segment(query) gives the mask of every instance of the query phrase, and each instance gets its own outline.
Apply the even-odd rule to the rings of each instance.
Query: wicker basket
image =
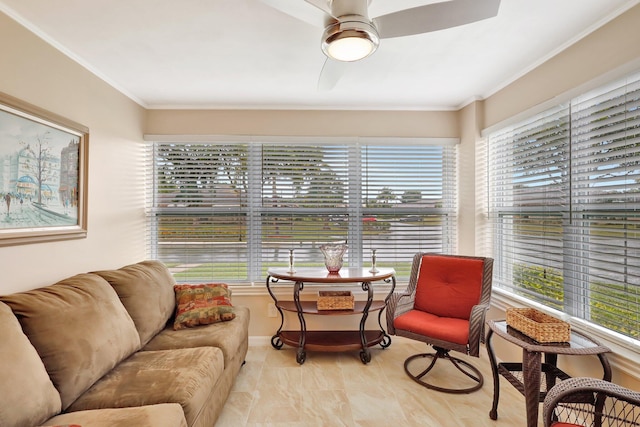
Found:
[[[566,322],[548,315],[532,308],[510,308],[506,310],[506,321],[507,325],[540,343],[562,343],[570,341],[570,325]]]
[[[317,301],[317,310],[354,310],[354,297],[350,291],[319,291],[319,295]]]

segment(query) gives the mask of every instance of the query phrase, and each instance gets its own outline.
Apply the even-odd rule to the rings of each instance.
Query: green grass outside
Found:
[[[223,242],[236,241],[244,241],[246,237],[246,226],[244,222],[244,218],[238,217],[233,222],[230,218],[184,217],[163,216],[158,218],[159,239],[163,240]],[[348,227],[346,223],[339,223],[313,217],[290,219],[278,217],[277,221],[265,220],[262,227],[262,238],[265,243],[274,238],[280,240],[295,242],[308,241],[311,232],[315,241],[327,240],[333,236],[347,235]],[[378,214],[379,220],[365,223],[362,230],[364,236],[386,235],[394,219],[382,218]],[[439,216],[426,216],[420,221],[406,221],[406,225],[440,227],[443,219]]]
[[[590,321],[611,330],[636,339],[640,339],[640,289],[636,286],[614,283],[607,283],[599,281],[590,282]],[[561,270],[523,264],[514,265],[514,272],[513,279],[516,293],[564,312],[564,284]]]
[[[204,263],[193,266],[185,267],[184,270],[176,272],[173,275],[177,282],[202,282],[215,281],[215,277],[223,277],[230,281],[235,280],[240,281],[246,279],[246,275],[247,264],[242,262],[236,263]],[[411,270],[411,262],[391,265],[384,264],[378,264],[378,268],[394,268],[396,272],[396,278],[399,280],[407,280]],[[288,264],[284,262],[274,262],[272,263],[264,264],[262,268],[262,277],[266,278],[268,268],[288,267]],[[294,264],[299,268],[310,267],[321,267],[325,265],[322,262],[316,263],[301,263]],[[170,265],[166,265],[172,269],[180,266],[174,263]]]

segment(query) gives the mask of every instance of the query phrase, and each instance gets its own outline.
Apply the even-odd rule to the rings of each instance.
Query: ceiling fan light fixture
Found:
[[[375,27],[371,24],[362,20],[358,20],[350,21],[342,21],[331,25],[326,28],[323,35],[322,50],[329,58],[340,61],[349,62],[357,61],[365,58],[373,53],[377,48],[379,44],[379,37]]]

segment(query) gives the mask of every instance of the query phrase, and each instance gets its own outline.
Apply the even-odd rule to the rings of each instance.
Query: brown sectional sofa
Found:
[[[118,269],[76,275],[47,287],[0,297],[0,426],[13,427],[74,424],[94,427],[143,426],[156,427],[171,426],[212,427],[220,413],[246,355],[248,344],[249,309],[239,306],[234,307],[236,318],[230,321],[174,331],[171,324],[175,309],[174,279],[162,262],[145,261]]]

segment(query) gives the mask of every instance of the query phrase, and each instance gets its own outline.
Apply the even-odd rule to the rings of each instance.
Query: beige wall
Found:
[[[0,293],[9,293],[46,285],[73,274],[93,269],[118,266],[144,258],[143,175],[140,171],[145,110],[0,12],[0,91],[89,127],[89,158],[88,235],[85,239],[7,247],[0,247]]]
[[[149,110],[147,116],[146,134],[180,135],[253,135],[296,136],[336,136],[345,137],[356,136],[435,137],[457,137],[459,132],[458,116],[455,112],[407,111],[350,111],[298,110],[285,111],[277,110]]]
[[[477,252],[476,231],[479,225],[476,216],[476,204],[478,192],[476,180],[479,163],[477,157],[477,145],[480,139],[479,129],[480,120],[483,115],[484,104],[480,102],[474,102],[459,111],[460,136],[458,175],[459,186],[458,191],[458,204],[459,208],[458,223],[458,252],[463,255],[488,255]]]
[[[567,49],[493,95],[484,101],[485,106],[484,127],[489,127],[516,114],[542,103],[552,100],[556,97],[577,87],[587,83],[631,62],[636,62],[640,57],[640,4],[584,38]]]

